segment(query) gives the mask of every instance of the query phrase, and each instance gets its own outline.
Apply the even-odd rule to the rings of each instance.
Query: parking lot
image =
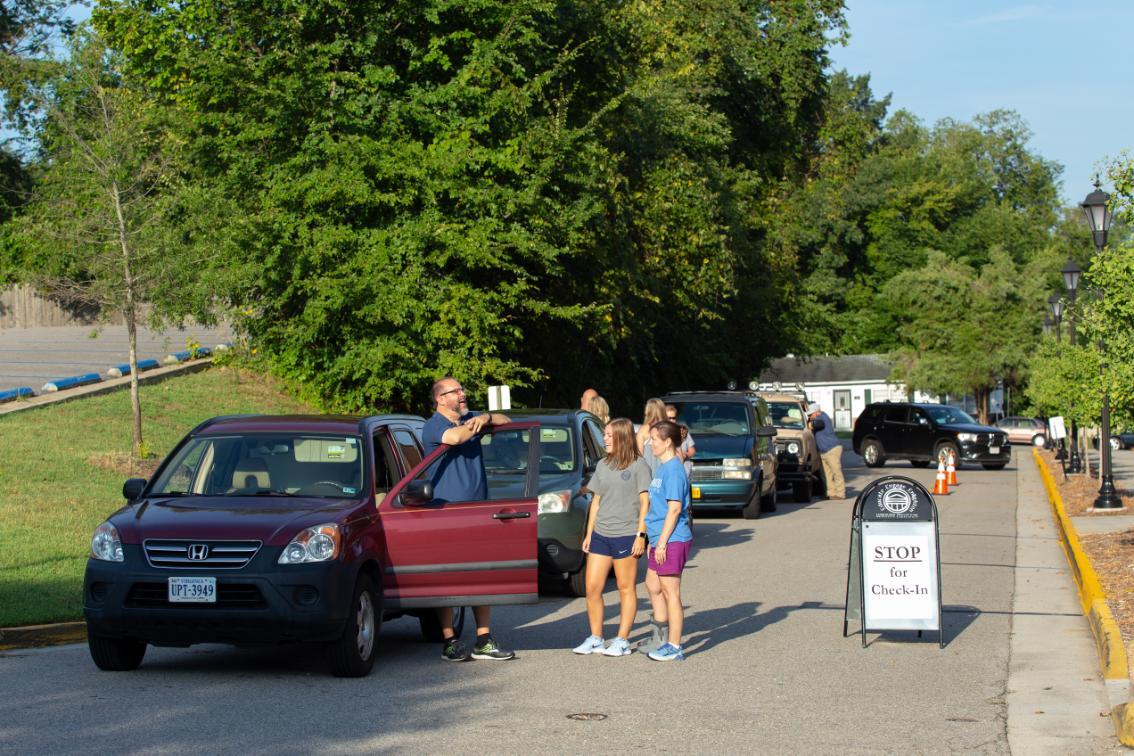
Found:
[[[0,329],[0,391],[29,386],[38,394],[47,381],[93,372],[104,376],[109,367],[128,362],[128,339],[125,326],[105,326],[101,328],[86,326],[62,326],[47,328],[16,328]],[[212,348],[233,341],[233,332],[226,326],[212,328],[198,327],[157,331],[146,328],[138,329],[138,359],[156,359],[160,361],[172,352],[187,350],[191,344]]]

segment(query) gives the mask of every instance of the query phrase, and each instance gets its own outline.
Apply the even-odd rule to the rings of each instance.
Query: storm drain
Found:
[[[608,715],[601,713],[589,713],[586,712],[582,713],[575,713],[567,715],[568,719],[579,721],[601,721],[606,719]]]

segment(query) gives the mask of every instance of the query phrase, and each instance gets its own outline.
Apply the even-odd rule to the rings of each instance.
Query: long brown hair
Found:
[[[638,451],[632,422],[626,418],[617,418],[610,421],[605,427],[612,433],[612,451],[605,456],[604,461],[615,470],[625,470],[640,456]]]

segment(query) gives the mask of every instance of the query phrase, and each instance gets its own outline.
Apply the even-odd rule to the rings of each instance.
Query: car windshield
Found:
[[[151,489],[152,496],[245,496],[249,497],[306,496],[325,498],[357,498],[362,490],[363,474],[363,457],[360,438],[355,436],[330,436],[299,434],[247,434],[196,437],[181,447],[165,467]]]
[[[516,433],[498,433],[485,435],[481,440],[483,456],[486,472],[489,476],[518,475],[526,473],[529,444],[529,430]],[[539,470],[541,474],[557,474],[575,471],[579,466],[574,439],[574,429],[569,427],[539,427],[540,443]]]
[[[735,436],[751,434],[747,410],[748,404],[744,402],[719,402],[707,401],[697,402],[687,401],[685,402],[673,402],[678,411],[677,419],[679,423],[684,423],[694,435],[701,434],[711,434]]]
[[[804,417],[802,408],[798,402],[774,401],[769,401],[768,406],[770,411],[772,424],[777,428],[802,430],[804,426]]]
[[[975,419],[962,410],[954,407],[943,405],[924,406],[923,408],[936,423],[947,424],[963,423],[972,424],[976,423]]]

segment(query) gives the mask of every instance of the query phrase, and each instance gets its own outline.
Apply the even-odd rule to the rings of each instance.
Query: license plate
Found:
[[[992,454],[999,454],[1000,450],[1000,446],[990,446],[988,451]]]
[[[691,497],[694,499],[701,499],[701,489],[696,486],[691,486]]]
[[[168,600],[172,603],[216,603],[216,577],[168,577]]]

